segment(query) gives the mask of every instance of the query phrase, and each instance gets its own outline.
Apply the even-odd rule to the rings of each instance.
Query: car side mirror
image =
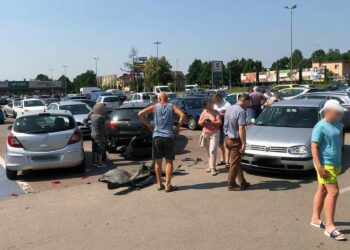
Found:
[[[13,125],[9,125],[7,128],[8,130],[12,130]]]

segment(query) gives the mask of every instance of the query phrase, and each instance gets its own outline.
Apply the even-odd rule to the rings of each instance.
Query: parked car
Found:
[[[39,99],[35,99],[33,98],[31,99],[21,100],[19,105],[14,107],[14,112],[15,112],[17,116],[23,115],[25,112],[32,111],[43,111],[47,108],[46,107],[43,101]]]
[[[127,99],[127,96],[124,91],[120,90],[113,90],[115,91],[110,91],[112,92],[114,96],[116,96],[120,99],[122,103]],[[109,92],[108,90],[105,92]]]
[[[198,123],[199,118],[201,113],[202,113],[204,106],[204,102],[206,98],[193,96],[186,96],[184,97],[178,98],[171,101],[171,103],[172,103],[179,107],[186,115],[186,123],[189,129],[194,130],[198,129],[199,128]]]
[[[138,93],[135,93],[130,95],[128,99],[125,102],[124,100],[125,105],[127,103],[135,103],[146,102],[150,102],[153,95],[155,94],[152,92],[142,92]]]
[[[97,102],[92,101],[88,99],[76,99],[73,101],[77,102],[81,102],[86,104],[91,108],[93,108],[96,103]]]
[[[277,171],[302,171],[311,170],[314,168],[310,149],[312,129],[321,118],[320,112],[325,102],[321,100],[292,100],[278,102],[269,107],[259,116],[254,125],[247,130],[247,141],[246,152],[242,159],[242,164],[247,168],[259,169]]]
[[[61,101],[57,98],[50,98],[52,97],[48,98],[41,99],[44,103],[46,106],[47,106],[52,103]]]
[[[34,170],[56,168],[76,168],[81,171],[85,170],[83,144],[81,132],[77,126],[73,116],[69,112],[52,110],[44,112],[38,111],[28,112],[16,119],[13,125],[8,128],[12,131],[8,134],[5,156],[5,164],[7,177],[12,180],[17,178],[18,171],[29,170]]]
[[[91,95],[91,99],[89,100],[94,101],[96,102],[99,97],[102,96],[113,96],[113,93],[101,92],[93,92]]]
[[[238,98],[240,97],[242,93],[235,93],[227,95],[224,99],[225,101],[230,103],[232,105],[237,103],[238,102]]]
[[[4,124],[5,123],[5,119],[6,119],[5,115],[2,109],[0,107],[0,124]]]
[[[346,83],[337,83],[332,85],[327,89],[330,91],[350,91],[350,86]]]
[[[299,87],[295,87],[293,88],[289,88],[283,89],[279,91],[282,96],[283,99],[286,100],[290,100],[295,98],[299,96],[310,92],[314,92],[319,91],[315,88],[311,88]]]
[[[152,104],[150,103],[128,103],[121,106],[113,111],[110,117],[110,121],[108,125],[108,152],[114,152],[118,146],[124,146],[128,145],[135,136],[142,137],[145,141],[150,143],[152,140],[152,132],[150,132],[148,128],[144,126],[138,115],[141,110]],[[147,118],[152,119],[152,115]]]
[[[84,125],[84,120],[88,118],[88,114],[90,113],[92,109],[86,104],[81,102],[71,101],[63,101],[65,102],[55,103],[51,103],[48,108],[50,111],[53,110],[66,110],[70,112],[73,115],[76,122],[84,137],[90,136],[91,134],[91,128],[85,124]]]
[[[297,97],[296,99],[304,99],[311,100],[309,99],[325,100],[323,101],[330,100],[336,100],[344,107],[345,111],[344,116],[342,121],[344,125],[345,130],[348,131],[350,130],[350,94],[349,92],[341,91],[327,91],[323,92],[317,92],[307,93],[303,95]]]
[[[105,110],[106,112],[110,112],[117,108],[121,105],[122,101],[116,96],[100,96],[96,101],[96,103],[103,103],[105,106]]]
[[[4,113],[6,117],[12,116],[10,117],[16,118],[17,114],[15,110],[14,109],[21,104],[21,101],[9,101],[7,105],[4,108]]]
[[[283,89],[292,88],[298,87],[300,85],[296,84],[281,84],[273,86],[271,90],[272,92],[275,91],[279,91]]]
[[[62,98],[62,101],[76,100],[79,99],[88,99],[87,97],[83,95],[73,94],[70,94],[66,95],[66,96]]]

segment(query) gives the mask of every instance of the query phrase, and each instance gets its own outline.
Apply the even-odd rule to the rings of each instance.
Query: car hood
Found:
[[[188,112],[189,115],[201,116],[199,115],[202,113],[203,109],[189,109]]]
[[[260,126],[254,125],[247,130],[247,143],[250,144],[264,145],[273,146],[282,146],[287,147],[299,145],[307,145],[310,143],[312,131],[312,128],[298,128],[278,127],[274,127]]]
[[[85,120],[88,116],[88,114],[81,114],[79,115],[74,115],[74,118],[76,121],[77,122],[83,123],[84,122],[84,118]]]

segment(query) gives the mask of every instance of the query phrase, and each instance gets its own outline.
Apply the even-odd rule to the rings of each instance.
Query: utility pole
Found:
[[[297,5],[293,5],[291,6],[286,6],[283,8],[290,10],[291,21],[290,32],[290,47],[291,45],[290,50],[291,50],[290,53],[290,77],[292,76],[293,62],[292,55],[293,57],[293,10],[297,8]]]
[[[49,69],[51,73],[51,95],[53,96],[54,89],[54,85],[53,80],[54,82],[53,75],[53,69],[51,68]]]
[[[95,60],[95,74],[97,87],[99,87],[98,81],[98,77],[97,73],[99,72],[97,72],[98,66],[98,60],[101,58],[95,57],[92,59]]]
[[[67,65],[63,65],[64,71],[64,83],[65,93],[67,96],[67,90],[66,75],[66,70],[68,66]]]
[[[175,78],[175,91],[177,91],[178,79],[178,64],[179,60],[177,57],[176,61],[176,65]]]
[[[159,53],[159,48],[158,48],[161,43],[160,41],[156,41],[152,43],[156,45],[156,55],[157,59],[156,63],[157,79],[157,83],[159,86],[159,71],[158,67],[159,61],[158,63],[159,59],[159,56],[158,51]]]

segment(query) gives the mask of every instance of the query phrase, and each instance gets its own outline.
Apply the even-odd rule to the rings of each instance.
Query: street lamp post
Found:
[[[54,89],[53,76],[53,69],[51,68],[49,69],[51,73],[51,95],[53,96]]]
[[[162,43],[159,41],[154,41],[156,42],[152,43],[156,45],[156,54],[157,60],[156,64],[157,76],[157,82],[159,86],[159,71],[158,66],[159,56],[158,51],[159,53],[159,45]]]
[[[61,66],[64,68],[64,83],[65,93],[67,96],[67,90],[66,75],[66,70],[68,66],[66,65]]]
[[[290,47],[291,45],[290,50],[291,50],[290,53],[290,74],[292,74],[293,64],[293,58],[292,60],[293,52],[293,10],[297,8],[297,5],[293,5],[291,6],[286,6],[283,8],[290,10],[291,20],[291,25],[290,29],[291,27],[290,33],[291,35],[290,40],[291,38],[290,43]]]
[[[98,60],[101,58],[95,57],[92,59],[95,60],[95,69],[96,81],[97,87],[99,87],[98,80],[97,75],[98,77],[97,73],[98,65]]]

